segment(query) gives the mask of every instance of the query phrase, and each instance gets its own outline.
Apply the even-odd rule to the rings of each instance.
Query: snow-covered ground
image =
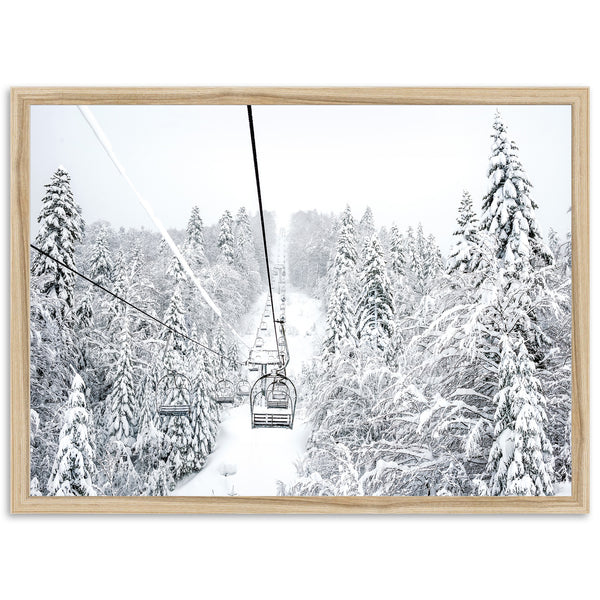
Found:
[[[303,420],[302,394],[300,389],[294,429],[251,429],[249,404],[247,400],[243,405],[226,409],[217,438],[215,451],[210,455],[202,471],[181,482],[174,492],[175,495],[186,496],[227,495],[276,495],[278,481],[289,483],[295,479],[296,472],[295,464],[304,451],[309,432]],[[296,379],[301,372],[303,364],[318,353],[323,324],[323,318],[318,301],[288,286],[286,297],[286,330],[290,355],[288,375]],[[250,346],[254,341],[257,327],[265,310],[266,294],[256,302],[251,315],[241,327],[245,340]],[[273,346],[273,335],[269,326],[265,341],[265,347]],[[278,296],[275,300],[275,307],[279,306]]]

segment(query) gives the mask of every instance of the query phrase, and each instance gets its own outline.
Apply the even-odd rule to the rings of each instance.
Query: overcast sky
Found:
[[[282,224],[294,210],[342,211],[347,202],[358,219],[368,204],[372,207],[377,225],[396,223],[402,228],[422,222],[426,232],[435,234],[444,251],[448,249],[463,188],[470,191],[478,207],[487,187],[486,176],[495,106],[258,106],[253,108],[264,207],[277,212]],[[255,213],[257,204],[246,106],[96,106],[91,109],[132,181],[167,227],[184,228],[193,204],[198,204],[206,224],[214,223],[225,208],[236,211],[242,204]],[[117,226],[154,226],[75,106],[34,106],[31,110],[31,200],[32,236],[35,232],[45,184],[60,164],[71,174],[73,192],[88,224],[102,218]],[[533,198],[539,205],[538,217],[544,233],[551,226],[563,234],[570,229],[570,106],[499,106],[510,136],[519,145],[521,160],[533,184]]]

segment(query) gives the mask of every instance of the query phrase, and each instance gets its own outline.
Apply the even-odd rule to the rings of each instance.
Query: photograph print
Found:
[[[39,105],[31,107],[30,170],[30,496],[571,496],[572,351],[571,336],[571,109],[570,105]]]

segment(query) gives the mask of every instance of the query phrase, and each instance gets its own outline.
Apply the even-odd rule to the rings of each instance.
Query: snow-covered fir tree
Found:
[[[246,273],[250,271],[258,271],[258,266],[256,257],[253,232],[248,214],[245,207],[242,206],[236,214],[234,231],[235,245],[234,249],[235,263]]]
[[[181,298],[180,286],[176,284],[168,307],[163,320],[171,329],[165,331],[163,338],[165,342],[165,352],[158,393],[165,396],[161,403],[174,406],[190,406],[191,398],[190,380],[185,374],[185,361],[187,353],[187,343],[181,335],[177,335],[174,331],[187,334]],[[193,470],[195,459],[192,446],[193,440],[193,431],[190,423],[189,416],[163,417],[163,430],[165,434],[166,454],[166,461],[170,472],[174,479],[178,479]]]
[[[98,283],[106,287],[110,287],[110,282],[112,281],[113,269],[114,268],[108,245],[108,227],[102,226],[99,231],[92,252],[89,269],[91,278]]]
[[[457,228],[454,233],[454,242],[447,263],[447,268],[449,273],[457,272],[464,273],[471,272],[474,267],[475,258],[479,244],[479,222],[474,210],[471,195],[465,189],[460,203],[457,221]]]
[[[214,447],[220,417],[218,405],[213,401],[214,393],[214,381],[211,377],[211,365],[206,349],[195,345],[190,351],[190,371],[192,375],[192,381],[191,422],[193,430],[192,443],[192,449],[194,453],[194,470],[200,470]],[[203,334],[200,342],[208,346],[206,338]],[[191,336],[196,339],[197,333],[194,329]]]
[[[199,206],[193,206],[186,230],[186,236],[184,246],[184,253],[193,271],[197,274],[199,271],[207,266],[207,259],[205,253],[204,225],[200,213]]]
[[[136,397],[134,387],[134,374],[132,362],[132,342],[129,327],[127,312],[126,308],[121,321],[121,336],[119,352],[112,381],[112,388],[107,399],[108,407],[109,436],[129,446],[133,444],[135,438],[136,416]]]
[[[376,231],[374,221],[373,213],[371,208],[368,205],[362,216],[358,225],[358,233],[359,241],[361,248],[365,245],[369,243]]]
[[[327,362],[331,355],[336,354],[346,344],[352,344],[356,343],[356,328],[352,311],[353,302],[344,279],[342,276],[331,293],[328,305],[326,318],[327,326],[326,336],[323,343],[324,358]]]
[[[405,273],[407,259],[406,254],[405,241],[397,226],[393,224],[390,231],[390,269],[395,278],[402,277]]]
[[[36,246],[71,269],[75,268],[75,252],[77,244],[83,239],[84,224],[80,208],[74,200],[70,185],[70,175],[60,166],[52,177],[50,183],[46,185],[46,194],[42,200],[43,206],[38,218],[40,228],[35,240]],[[44,294],[52,293],[65,302],[68,307],[73,307],[74,275],[71,271],[45,255],[33,251],[31,265],[32,275],[44,278],[40,288]]]
[[[58,449],[47,485],[49,494],[57,496],[92,496],[96,494],[92,479],[96,475],[95,452],[92,436],[92,420],[90,414],[86,408],[85,393],[85,384],[79,375],[75,373],[71,386],[67,407],[64,414],[63,424],[60,434]]]
[[[518,147],[509,139],[506,128],[498,111],[493,125],[492,150],[488,171],[488,191],[483,200],[481,223],[481,229],[498,237],[498,257],[506,266],[515,265],[517,270],[528,269],[532,267],[551,264],[553,258],[550,250],[544,241],[535,216],[536,204],[531,198],[532,186],[518,158]]]
[[[431,234],[426,238],[425,249],[425,256],[424,271],[426,280],[430,282],[438,276],[443,267],[443,261],[441,252],[433,234]]]
[[[494,440],[488,460],[487,470],[490,475],[489,491],[490,495],[551,495],[553,491],[553,451],[545,432],[547,417],[545,410],[546,400],[541,391],[540,381],[535,377],[535,367],[520,336],[504,335],[501,344],[501,360],[499,372],[499,391],[495,400],[497,407],[495,415]]]
[[[358,257],[357,250],[357,243],[354,219],[352,215],[350,207],[347,205],[342,215],[337,242],[336,251],[332,267],[333,268],[333,286],[340,276],[347,277],[351,280],[355,275]]]
[[[231,214],[227,209],[219,220],[218,248],[219,248],[221,256],[227,264],[233,264],[235,259],[235,245],[233,229],[233,219]]]
[[[359,276],[359,280],[361,292],[356,311],[357,321],[357,334],[360,340],[367,340],[382,351],[387,350],[389,341],[395,331],[393,300],[391,284],[388,276],[382,250],[377,236],[373,235],[370,241],[365,247],[364,263]]]

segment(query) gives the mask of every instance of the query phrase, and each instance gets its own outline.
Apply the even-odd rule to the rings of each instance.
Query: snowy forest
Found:
[[[245,395],[239,395],[227,408],[214,400],[220,380],[256,380],[248,366],[248,350],[232,332],[239,329],[251,348],[257,345],[254,328],[262,320],[268,282],[260,221],[255,207],[223,212],[217,224],[204,224],[200,200],[187,217],[187,228],[169,232],[187,262],[221,312],[220,319],[200,294],[160,233],[140,228],[113,228],[109,222],[88,223],[71,188],[70,172],[59,166],[47,183],[31,255],[31,401],[30,462],[32,495],[98,495],[243,494],[256,488],[243,486],[244,459],[231,450],[237,436],[253,450],[265,439],[264,453],[250,455],[257,463],[245,478],[259,480],[270,459],[287,463],[273,478],[271,492],[283,495],[453,495],[569,495],[571,472],[571,241],[551,229],[543,233],[536,216],[538,198],[499,112],[492,125],[487,194],[475,199],[467,189],[458,199],[452,246],[446,256],[426,224],[404,222],[400,207],[395,222],[377,227],[377,214],[369,208],[356,215],[349,205],[340,214],[298,209],[283,226],[273,211],[264,213],[269,251],[284,266],[289,289],[277,301],[287,300],[285,321],[289,339],[290,369],[299,393],[294,431],[252,429]],[[189,413],[177,417],[161,415],[157,408],[162,402],[189,407]],[[193,487],[211,467],[217,475],[204,487]]]

